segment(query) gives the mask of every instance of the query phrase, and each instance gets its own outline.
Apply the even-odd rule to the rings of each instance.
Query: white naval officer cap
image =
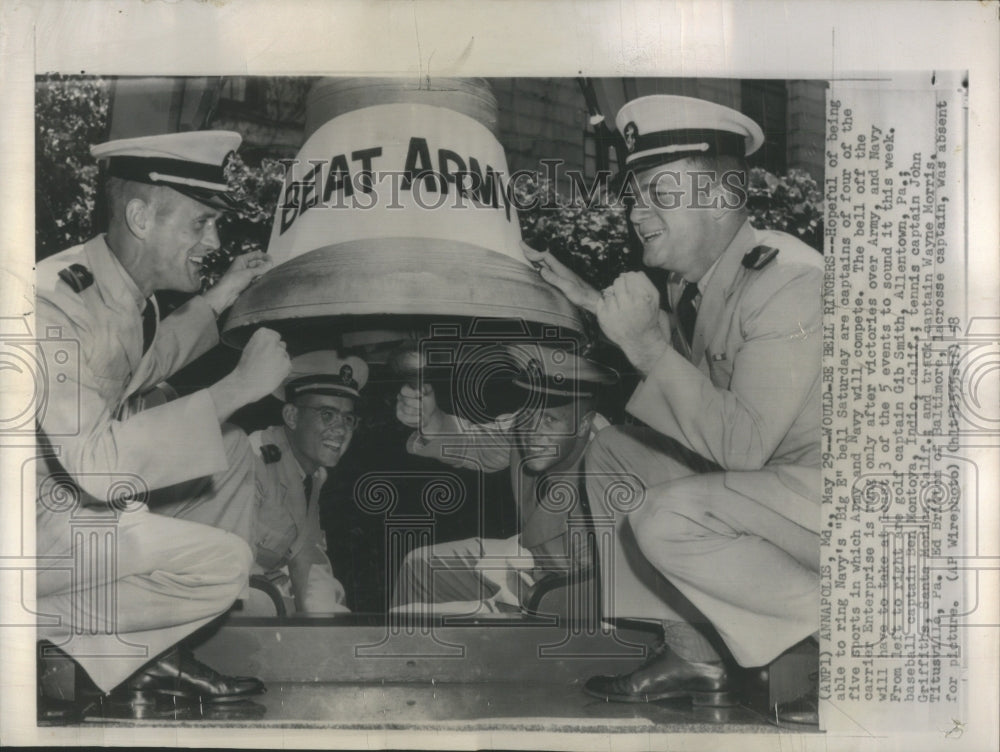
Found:
[[[619,377],[617,372],[609,367],[575,352],[572,345],[552,346],[539,344],[526,348],[518,346],[517,350],[526,352],[529,356],[513,379],[514,385],[541,398],[546,406],[559,406],[575,399],[596,397],[602,387],[617,383]]]
[[[282,384],[272,394],[284,402],[291,402],[305,394],[315,394],[358,398],[368,379],[368,365],[360,358],[352,355],[342,359],[336,350],[317,350],[292,358],[290,372]]]
[[[745,157],[757,151],[764,142],[763,131],[755,121],[734,109],[701,99],[674,95],[650,95],[627,102],[616,116],[616,125],[624,139],[626,150],[625,173],[633,173],[688,157],[723,155]]]
[[[229,187],[224,171],[226,158],[238,148],[242,140],[240,134],[229,131],[192,131],[115,140],[93,146],[90,153],[98,160],[107,160],[107,175],[142,183],[169,187],[199,202],[224,210],[237,207],[237,202],[229,193]]]

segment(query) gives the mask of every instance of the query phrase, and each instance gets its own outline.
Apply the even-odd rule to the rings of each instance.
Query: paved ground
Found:
[[[201,725],[339,728],[343,729],[492,730],[615,733],[737,732],[742,733],[777,733],[781,731],[747,708],[693,708],[685,701],[638,704],[606,703],[587,696],[576,686],[537,684],[527,686],[499,683],[402,684],[271,682],[267,693],[249,703],[214,706],[203,718],[185,711],[176,717],[133,721],[102,721],[90,718],[86,724],[110,723],[116,725]]]
[[[289,729],[340,729],[364,735],[383,730],[406,736],[408,731],[533,732],[616,734],[741,733],[777,734],[785,731],[768,723],[760,713],[749,708],[693,708],[687,700],[632,704],[603,702],[585,694],[580,686],[587,676],[624,670],[639,664],[655,637],[640,630],[572,635],[552,625],[508,621],[457,626],[434,622],[428,629],[392,632],[383,622],[355,618],[355,623],[279,620],[249,620],[224,626],[198,647],[199,657],[223,673],[260,676],[269,691],[249,702],[164,711],[138,721],[92,718],[83,722],[87,727],[116,726],[127,735],[132,727],[220,727],[261,730],[262,737]],[[72,697],[74,666],[66,660],[47,664],[52,670],[49,683],[51,697]],[[750,692],[758,709],[768,702]]]

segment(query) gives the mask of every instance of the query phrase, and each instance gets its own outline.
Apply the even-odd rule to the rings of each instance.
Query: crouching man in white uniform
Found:
[[[47,641],[46,656],[58,648],[77,663],[82,688],[92,681],[90,692],[77,691],[75,713],[136,717],[211,703],[231,702],[265,691],[256,678],[222,675],[196,660],[182,640],[229,609],[246,585],[252,551],[238,535],[193,521],[151,514],[147,504],[152,494],[215,476],[227,481],[210,487],[203,496],[228,511],[235,528],[251,519],[254,504],[252,459],[243,434],[221,428],[229,414],[269,393],[287,374],[290,362],[278,334],[261,329],[251,337],[236,368],[217,383],[174,401],[137,412],[136,399],[219,342],[216,318],[251,281],[268,270],[272,263],[260,252],[238,257],[220,282],[160,321],[153,292],[160,290],[198,293],[204,257],[221,246],[215,223],[230,201],[222,165],[226,155],[240,145],[238,133],[207,131],[118,140],[92,148],[94,157],[108,160],[109,232],[39,262],[37,272],[36,324],[42,336],[58,338],[79,357],[49,380],[38,432],[36,539],[40,568],[37,581],[38,637]],[[52,698],[42,694],[39,717],[46,718]]]
[[[647,425],[605,431],[588,450],[588,488],[594,509],[615,513],[619,544],[601,567],[612,573],[612,587],[604,590],[605,616],[656,619],[664,624],[664,643],[646,663],[623,674],[591,677],[584,690],[607,701],[642,702],[687,697],[700,704],[736,703],[732,658],[742,667],[763,666],[817,632],[819,624],[822,296],[823,256],[789,234],[752,228],[746,206],[746,157],[764,143],[761,128],[740,112],[707,101],[675,96],[647,96],[625,104],[616,119],[627,149],[625,177],[634,186],[630,220],[642,242],[644,265],[673,272],[666,292],[673,315],[668,321],[659,309],[660,292],[642,272],[626,272],[600,294],[548,255],[525,251],[547,280],[596,316],[602,329],[644,377],[626,409]],[[778,722],[816,724],[816,685],[801,697],[774,709]],[[605,497],[614,478],[634,478],[645,500],[627,513],[616,512]]]

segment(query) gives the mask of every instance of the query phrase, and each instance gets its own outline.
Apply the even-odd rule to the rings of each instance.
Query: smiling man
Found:
[[[430,612],[452,603],[450,610],[518,610],[523,604],[522,591],[550,572],[563,573],[592,564],[588,545],[571,535],[570,519],[585,520],[583,459],[588,444],[609,422],[595,410],[600,389],[617,381],[617,374],[605,366],[563,350],[539,345],[537,354],[513,381],[526,395],[526,406],[519,413],[488,424],[475,424],[438,409],[432,386],[424,385],[422,391],[404,385],[397,398],[397,419],[416,430],[407,443],[408,452],[452,465],[491,473],[508,467],[520,522],[520,533],[508,539],[480,537],[440,543],[411,551],[401,565],[392,603],[397,608],[416,608],[416,604],[432,604]]]
[[[290,375],[274,395],[283,401],[281,424],[250,434],[250,443],[259,450],[261,462],[258,474],[258,504],[255,534],[255,571],[268,575],[281,586],[284,581],[281,569],[287,565],[290,588],[297,614],[312,616],[346,611],[344,588],[334,575],[326,551],[325,537],[320,525],[319,496],[329,468],[336,466],[347,449],[359,424],[356,407],[368,375],[367,363],[356,357],[340,358],[336,351],[315,351],[293,358]]]
[[[36,549],[42,563],[37,580],[39,636],[63,648],[97,687],[78,695],[76,712],[137,716],[174,712],[179,706],[234,701],[265,690],[255,678],[224,676],[197,661],[180,641],[228,609],[246,585],[252,557],[246,541],[231,531],[149,513],[152,495],[224,475],[228,482],[206,488],[205,499],[229,510],[232,520],[249,528],[254,508],[252,455],[243,436],[220,425],[235,410],[268,394],[287,374],[290,361],[277,333],[261,329],[251,337],[235,369],[215,384],[168,403],[142,409],[142,395],[218,342],[217,317],[252,281],[270,268],[270,261],[260,252],[238,257],[218,283],[160,321],[154,291],[199,292],[202,257],[220,247],[216,218],[231,204],[223,168],[225,158],[242,140],[236,132],[204,131],[117,140],[91,148],[94,157],[107,161],[108,233],[38,262],[36,326],[41,338],[58,338],[75,357],[63,363],[56,354],[38,422]],[[77,525],[83,518],[102,528],[101,535],[81,536]],[[40,701],[40,717],[46,717],[48,704]]]
[[[606,616],[654,619],[664,623],[664,644],[646,663],[627,674],[594,677],[584,685],[588,693],[609,701],[644,702],[682,697],[704,704],[734,703],[731,655],[741,667],[761,666],[817,631],[819,624],[820,397],[822,256],[789,234],[752,228],[745,205],[747,166],[744,158],[763,145],[763,133],[757,124],[732,108],[688,97],[649,96],[626,103],[616,118],[628,151],[624,176],[632,190],[630,220],[642,242],[644,264],[672,272],[667,294],[671,316],[660,311],[660,293],[643,272],[627,272],[599,293],[549,255],[525,250],[545,279],[596,316],[601,327],[644,377],[626,408],[646,426],[613,428],[598,435],[587,454],[590,505],[616,515],[618,536],[615,555],[602,563],[613,575],[603,597]],[[608,482],[632,476],[641,479],[644,501],[626,515],[607,506]],[[775,713],[786,721],[816,722],[815,694]]]

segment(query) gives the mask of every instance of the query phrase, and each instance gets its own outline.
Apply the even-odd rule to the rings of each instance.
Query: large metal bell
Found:
[[[278,265],[240,296],[224,323],[224,339],[238,346],[260,324],[274,328],[301,347],[336,345],[343,335],[374,330],[424,330],[439,322],[479,319],[523,320],[530,332],[579,336],[583,324],[575,307],[543,281],[523,256],[516,206],[504,152],[495,135],[496,101],[487,83],[480,79],[417,80],[358,78],[319,80],[307,99],[307,139],[289,170],[278,203],[268,252]]]

